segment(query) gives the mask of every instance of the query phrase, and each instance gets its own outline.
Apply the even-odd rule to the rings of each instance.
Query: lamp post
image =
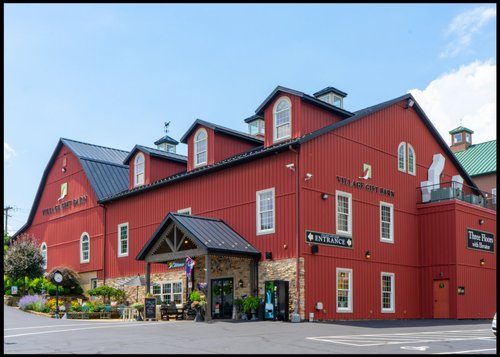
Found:
[[[59,318],[59,311],[58,296],[58,292],[59,286],[62,282],[63,281],[63,277],[60,271],[55,271],[52,278],[53,281],[56,285],[56,300],[55,317],[58,318]]]

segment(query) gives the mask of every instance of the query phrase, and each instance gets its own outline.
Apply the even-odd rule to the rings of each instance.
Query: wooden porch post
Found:
[[[149,291],[150,293],[150,267],[151,263],[147,262],[146,263],[146,289],[145,293],[146,295]]]
[[[207,292],[206,297],[207,303],[205,313],[205,321],[209,321],[212,319],[211,316],[211,279],[210,281],[211,273],[210,275],[211,268],[211,264],[210,255],[206,253],[205,258],[205,269],[206,267],[205,276],[205,280],[207,284]]]

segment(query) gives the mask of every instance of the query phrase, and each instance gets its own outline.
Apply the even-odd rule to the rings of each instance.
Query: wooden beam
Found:
[[[206,254],[206,251],[202,249],[193,249],[189,250],[185,250],[177,252],[157,254],[146,257],[145,261],[151,263],[167,262],[168,261],[184,258],[186,258],[186,256],[192,256],[190,257],[198,256]]]
[[[206,297],[207,303],[205,311],[205,321],[209,321],[212,320],[211,313],[211,290],[212,292],[211,283],[211,273],[210,275],[211,267],[211,262],[210,255],[206,253],[205,258],[205,269],[206,267],[205,276],[205,281],[207,284],[207,292]]]

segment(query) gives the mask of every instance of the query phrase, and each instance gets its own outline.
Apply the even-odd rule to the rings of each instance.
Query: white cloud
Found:
[[[9,160],[15,156],[16,156],[15,150],[11,148],[10,145],[4,142],[4,161],[8,161]]]
[[[496,139],[496,65],[491,61],[481,62],[477,61],[445,74],[434,80],[423,90],[417,89],[409,90],[448,145],[452,144],[449,131],[461,125],[474,131],[472,138],[474,144]]]
[[[446,35],[454,37],[454,38],[448,45],[445,50],[440,53],[440,58],[454,57],[467,48],[470,44],[472,39],[472,35],[477,32],[492,19],[496,18],[496,7],[479,7],[461,13],[455,17],[446,30]]]

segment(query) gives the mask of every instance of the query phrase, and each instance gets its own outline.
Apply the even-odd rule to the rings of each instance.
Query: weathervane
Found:
[[[168,132],[168,128],[170,124],[170,120],[169,122],[164,122],[164,130],[167,135]]]

